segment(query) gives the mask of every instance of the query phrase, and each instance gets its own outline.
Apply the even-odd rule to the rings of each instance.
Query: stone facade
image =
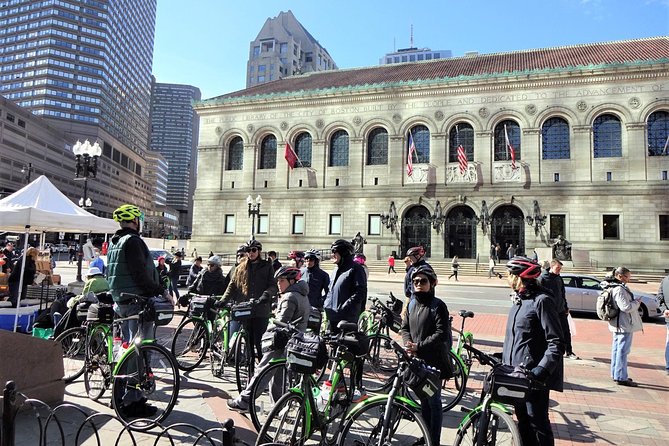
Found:
[[[425,244],[433,258],[468,257],[487,261],[492,241],[517,244],[522,251],[549,247],[559,232],[571,242],[576,261],[604,267],[618,264],[655,269],[668,268],[669,240],[661,227],[669,218],[669,156],[648,156],[648,119],[654,112],[669,112],[669,61],[662,62],[645,64],[628,63],[588,70],[567,69],[521,75],[505,73],[469,79],[455,78],[409,82],[402,86],[364,85],[355,88],[306,91],[283,94],[212,99],[195,105],[201,118],[197,186],[194,203],[193,245],[217,252],[231,252],[250,236],[251,222],[245,200],[248,195],[262,195],[262,232],[256,236],[268,248],[284,253],[292,249],[327,248],[335,238],[351,238],[359,231],[367,238],[366,255],[380,259],[416,243]],[[593,122],[606,113],[620,120],[621,157],[594,157]],[[542,159],[542,126],[556,116],[569,124],[569,156],[565,159]],[[495,161],[495,129],[507,119],[519,124],[522,152],[513,169],[509,159]],[[455,125],[470,125],[474,130],[473,156],[463,174],[455,162],[449,162],[449,135]],[[407,176],[408,131],[422,125],[429,130],[429,163],[414,163],[413,175]],[[312,138],[311,167],[290,169],[283,156],[286,141],[295,147],[296,137],[306,131]],[[369,133],[379,127],[388,133],[388,163],[368,166]],[[347,131],[349,148],[347,166],[332,167],[329,158],[334,132]],[[260,146],[267,135],[276,137],[276,168],[259,169]],[[229,171],[230,143],[237,137],[243,140],[243,168]],[[398,216],[396,226],[379,224],[381,214],[388,212],[392,202]],[[525,221],[532,216],[545,216],[544,225]],[[304,218],[303,234],[295,234],[300,218]],[[617,237],[603,226],[617,224]],[[489,219],[483,219],[482,203],[485,199]],[[438,201],[442,218],[434,213]]]

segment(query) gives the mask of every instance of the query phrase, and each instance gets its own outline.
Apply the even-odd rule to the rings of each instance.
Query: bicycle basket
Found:
[[[213,306],[216,300],[207,296],[195,296],[190,300],[189,312],[191,316],[201,317],[205,317],[210,314],[210,310]]]
[[[92,302],[86,301],[81,301],[83,302],[79,302],[76,306],[76,312],[78,321],[82,322],[87,320],[88,309],[89,309],[92,304]]]
[[[252,314],[253,306],[250,302],[245,302],[234,305],[231,310],[232,316],[232,320],[239,321],[246,320],[250,318]]]
[[[114,318],[114,311],[112,305],[98,304],[91,304],[88,308],[87,313],[86,320],[100,323],[104,323],[111,324]]]
[[[299,373],[312,374],[326,365],[328,357],[326,343],[320,336],[310,333],[297,333],[288,340],[287,347],[287,362],[289,370]]]
[[[312,307],[309,316],[307,325],[307,329],[311,330],[315,332],[320,332],[322,321],[322,314],[320,310],[316,307]]]
[[[162,326],[166,325],[170,323],[173,317],[173,313],[174,307],[172,302],[162,296],[157,296],[149,299],[149,306],[153,308],[151,312],[154,314],[154,322],[156,326]]]
[[[360,332],[355,332],[347,334],[342,338],[341,343],[346,346],[349,352],[356,356],[360,356],[365,355],[369,352],[369,345],[370,341],[368,336]]]
[[[531,388],[531,384],[529,379],[523,370],[507,365],[499,365],[492,370],[485,379],[484,390],[491,393],[494,401],[510,404],[515,404],[525,401]]]
[[[261,349],[263,354],[279,350],[283,350],[286,346],[289,339],[289,334],[284,330],[280,328],[274,327],[274,328],[267,330],[263,335],[261,339]]]
[[[403,378],[405,382],[415,393],[419,399],[429,399],[436,393],[440,392],[441,383],[439,370],[429,366],[422,360],[413,358],[409,363],[403,374]]]

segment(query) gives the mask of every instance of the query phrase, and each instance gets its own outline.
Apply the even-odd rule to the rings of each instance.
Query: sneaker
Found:
[[[576,355],[575,353],[571,352],[572,353],[567,353],[565,354],[565,358],[570,359],[576,360],[580,360],[581,358]]]
[[[352,401],[354,403],[358,403],[367,399],[369,397],[368,396],[365,390],[362,390],[356,389],[353,394]]]
[[[631,380],[627,380],[625,381],[615,381],[617,385],[625,386],[630,387],[638,387],[638,384],[635,382]]]
[[[250,410],[248,404],[238,397],[237,399],[229,399],[227,402],[228,407],[231,409],[241,411],[246,411]]]

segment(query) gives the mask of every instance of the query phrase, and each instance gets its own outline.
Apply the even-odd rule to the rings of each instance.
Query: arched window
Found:
[[[260,151],[260,156],[259,169],[276,169],[276,164],[277,142],[275,135],[267,135],[262,141]]]
[[[509,120],[501,121],[495,128],[494,135],[494,161],[508,161],[512,160],[512,150],[513,148],[513,157],[516,161],[521,159],[521,138],[520,127],[515,121]],[[505,127],[508,139],[512,149],[507,145],[505,134]]]
[[[349,148],[349,136],[347,132],[343,130],[339,130],[333,134],[330,140],[330,147],[329,166],[348,166]]]
[[[388,132],[383,128],[375,128],[369,133],[367,144],[367,165],[384,165],[388,163]]]
[[[306,132],[300,134],[296,137],[295,144],[295,150],[299,160],[296,167],[311,167],[312,149],[312,138],[310,134]]]
[[[570,159],[570,141],[569,126],[566,120],[558,117],[554,117],[545,121],[542,127],[542,159]]]
[[[466,123],[459,123],[452,127],[449,133],[449,162],[458,162],[457,147],[462,145],[468,161],[474,161],[474,134],[473,127]]]
[[[656,111],[649,116],[647,123],[647,130],[648,148],[649,156],[669,156],[669,112],[665,111]]]
[[[594,158],[609,157],[622,157],[621,124],[619,118],[611,114],[604,114],[595,119],[593,125],[593,134]]]
[[[414,162],[419,163],[430,163],[430,133],[427,127],[422,125],[418,125],[410,129],[415,147],[416,151],[415,155]]]
[[[243,141],[241,137],[236,137],[229,143],[228,154],[227,170],[242,170],[243,166],[243,158],[244,146]]]

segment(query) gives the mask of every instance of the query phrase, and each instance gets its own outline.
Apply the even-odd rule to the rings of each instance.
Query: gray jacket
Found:
[[[659,306],[660,310],[664,311],[669,310],[669,304],[667,301],[669,298],[669,274],[662,281],[658,290],[656,297],[657,302]],[[669,317],[665,317],[665,321],[669,324]]]
[[[296,328],[303,332],[306,330],[311,308],[308,297],[308,284],[303,281],[299,281],[294,284],[289,286],[286,290],[280,297],[278,303],[278,307],[276,311],[276,320],[286,323],[293,322],[300,318]]]
[[[642,330],[642,321],[638,309],[640,305],[639,301],[635,299],[633,293],[628,289],[626,285],[618,281],[605,281],[600,284],[604,287],[613,286],[612,295],[614,299],[615,303],[619,310],[618,316],[608,321],[609,325],[609,331],[616,333],[632,333]]]

